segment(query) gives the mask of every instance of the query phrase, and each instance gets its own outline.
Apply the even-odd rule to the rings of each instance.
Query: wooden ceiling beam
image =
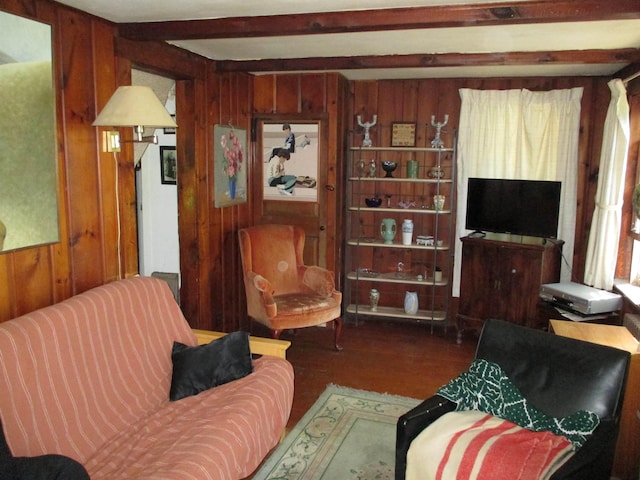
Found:
[[[119,24],[118,29],[121,36],[135,40],[173,40],[263,37],[418,29],[518,24],[598,21],[640,18],[640,0],[538,0],[529,2],[421,7],[320,13],[226,18],[203,20],[148,22]]]
[[[455,67],[459,66],[516,65],[582,64],[631,63],[640,62],[640,49],[618,49],[616,50],[581,50],[542,52],[510,52],[467,54],[454,53],[371,56],[282,59],[253,60],[249,61],[216,61],[216,72],[261,72],[284,71],[317,71],[363,69],[402,68]]]

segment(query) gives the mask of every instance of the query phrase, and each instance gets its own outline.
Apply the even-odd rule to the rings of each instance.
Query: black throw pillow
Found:
[[[194,346],[188,346],[178,342],[174,342],[172,352],[173,370],[170,394],[170,400],[175,401],[246,376],[251,373],[253,368],[249,342],[249,332],[237,331],[215,340],[206,345]]]

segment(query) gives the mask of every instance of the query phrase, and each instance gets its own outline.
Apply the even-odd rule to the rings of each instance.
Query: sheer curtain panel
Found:
[[[605,120],[594,211],[586,254],[584,283],[593,287],[609,290],[613,287],[619,240],[626,168],[630,136],[629,109],[625,87],[621,79],[614,79],[608,83],[611,93],[611,99]]]
[[[534,92],[527,90],[482,90],[460,89],[461,105],[458,145],[457,212],[453,288],[453,296],[459,296],[462,249],[460,238],[470,233],[465,227],[468,178],[473,177],[562,181],[562,186],[559,225],[557,237],[564,241],[563,254],[566,261],[563,265],[562,276],[563,281],[570,279],[574,244],[576,207],[578,144],[582,88],[576,88],[541,92]]]

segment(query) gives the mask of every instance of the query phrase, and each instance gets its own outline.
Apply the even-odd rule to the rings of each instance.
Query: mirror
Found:
[[[57,167],[55,93],[52,65],[52,33],[49,25],[0,11],[0,103],[4,112],[0,116],[0,252],[59,241],[57,190]]]

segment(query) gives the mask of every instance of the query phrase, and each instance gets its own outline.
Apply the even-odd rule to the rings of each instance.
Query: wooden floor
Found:
[[[432,335],[430,326],[376,320],[365,322],[360,321],[358,326],[346,323],[343,327],[341,342],[344,351],[338,352],[333,349],[333,328],[316,327],[301,329],[294,333],[284,332],[281,338],[293,342],[287,353],[287,359],[292,363],[295,373],[295,389],[293,407],[286,430],[292,429],[329,384],[424,399],[432,395],[439,388],[468,367],[474,355],[477,338],[470,334],[459,347],[456,343],[455,327],[449,326],[446,335],[442,326],[435,327]],[[268,335],[268,332],[259,331],[260,326],[254,326],[253,335]]]

